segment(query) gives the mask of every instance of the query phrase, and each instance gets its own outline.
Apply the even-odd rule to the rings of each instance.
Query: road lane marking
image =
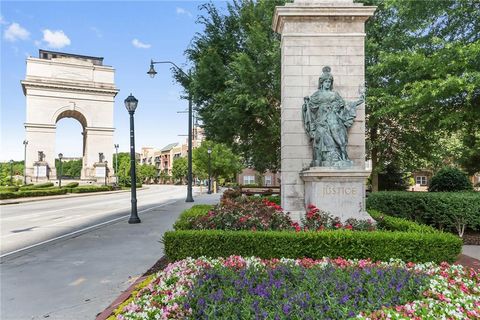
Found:
[[[82,233],[87,231],[110,223],[130,217],[130,214],[124,216],[113,219],[94,225],[78,230],[50,239],[31,245],[0,255],[0,259],[4,258],[17,253],[40,246],[40,245],[47,244],[51,242],[65,238],[70,237],[77,234]],[[138,212],[139,214],[153,210],[157,208],[172,204],[179,200],[175,200],[163,204],[142,210]]]
[[[107,201],[100,201],[92,203],[82,205],[78,206],[52,210],[48,211],[44,211],[37,213],[30,213],[22,215],[23,214],[16,214],[10,217],[2,217],[1,220],[3,221],[14,220],[18,220],[18,218],[25,218],[23,219],[33,218],[48,214],[67,210],[78,209],[82,208],[89,207],[101,204],[105,204],[118,203],[128,201],[129,204],[131,200],[127,198],[118,199]],[[154,196],[158,197],[158,192],[148,194],[144,194],[138,199],[142,202],[142,198],[147,197]],[[169,190],[169,191],[162,192],[161,196],[162,195],[167,195],[171,193],[175,193],[179,190]]]

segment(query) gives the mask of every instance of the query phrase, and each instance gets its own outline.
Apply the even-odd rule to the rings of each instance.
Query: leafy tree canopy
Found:
[[[280,140],[280,58],[279,35],[274,33],[271,28],[274,6],[283,4],[285,1],[259,1],[235,0],[227,5],[226,13],[222,13],[212,2],[201,6],[205,13],[198,22],[204,26],[204,31],[195,35],[190,48],[186,50],[186,55],[193,65],[191,83],[177,72],[177,78],[192,95],[204,126],[207,137],[214,141],[225,144],[241,155],[246,163],[263,172],[268,169],[275,171],[279,168]]]
[[[366,46],[367,70],[366,74],[368,87],[367,106],[369,147],[372,153],[372,158],[378,158],[378,164],[387,164],[391,162],[401,163],[404,168],[411,169],[421,166],[434,166],[448,158],[460,164],[470,173],[480,170],[480,135],[480,2],[468,0],[421,1],[409,0],[367,0],[363,3],[379,6],[374,17],[367,22],[367,41]]]
[[[233,177],[243,169],[243,165],[240,158],[231,151],[228,147],[223,144],[215,143],[211,141],[204,141],[201,146],[193,150],[193,163],[195,167],[196,176],[204,179],[208,178],[209,166],[209,160],[208,149],[211,148],[210,161],[211,176],[214,178],[223,178],[228,179]]]

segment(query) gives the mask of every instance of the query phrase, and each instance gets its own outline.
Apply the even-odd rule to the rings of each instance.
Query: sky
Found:
[[[170,60],[187,71],[189,66],[184,54],[196,33],[203,30],[202,25],[197,23],[197,18],[205,12],[200,10],[200,6],[207,1],[160,1],[0,1],[1,54],[0,145],[0,161],[23,160],[23,141],[25,137],[25,99],[20,82],[26,76],[26,57],[38,57],[39,49],[56,51],[104,58],[104,64],[115,68],[115,84],[120,91],[115,98],[114,111],[114,143],[119,144],[119,152],[127,152],[129,148],[129,116],[124,105],[124,100],[131,92],[139,101],[135,116],[135,142],[137,152],[143,146],[161,148],[172,142],[185,142],[188,122],[187,114],[178,112],[187,110],[188,102],[181,98],[184,89],[174,81],[169,65],[156,65],[157,76],[152,80],[146,73],[151,59],[158,61]],[[72,118],[64,118],[57,123],[56,144],[56,154],[63,153],[65,157],[82,157],[81,124]],[[222,8],[226,6],[224,1],[213,1],[216,5]]]

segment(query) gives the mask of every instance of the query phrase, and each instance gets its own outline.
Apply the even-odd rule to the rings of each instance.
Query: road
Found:
[[[121,193],[91,195],[74,198],[59,199],[1,206],[0,211],[1,234],[0,239],[0,254],[3,256],[48,240],[121,217],[130,214],[130,192],[119,192]],[[185,186],[153,185],[147,187],[143,190],[139,189],[137,193],[139,211],[146,210],[159,204],[184,198],[186,193]]]
[[[163,254],[163,246],[160,241],[164,232],[172,229],[172,225],[182,211],[194,204],[209,203],[218,203],[219,195],[194,195],[195,203],[185,203],[186,186],[154,186],[138,193],[141,223],[128,225],[129,193],[92,196],[65,201],[51,200],[13,206],[1,206],[2,218],[7,218],[9,226],[5,226],[5,230],[16,230],[39,226],[19,234],[37,233],[38,240],[84,228],[90,223],[96,223],[121,217],[113,222],[41,245],[3,259],[0,265],[0,320],[72,320],[93,319],[111,303],[124,290],[155,263]],[[44,209],[50,217],[40,220],[40,208]],[[23,219],[11,219],[16,215],[23,215]],[[23,241],[23,245],[31,243],[23,238],[17,237]],[[55,229],[53,233],[45,232],[50,229]],[[10,249],[18,248],[9,243]],[[28,219],[37,219],[34,224]]]

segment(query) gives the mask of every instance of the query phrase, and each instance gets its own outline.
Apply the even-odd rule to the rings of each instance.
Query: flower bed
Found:
[[[196,259],[189,258],[170,264],[124,305],[118,309],[110,319],[130,320],[138,319],[346,319],[354,317],[362,319],[478,319],[480,315],[480,275],[473,270],[456,265],[426,263],[422,264],[407,263],[397,260],[386,262],[373,262],[369,260],[319,259],[280,259],[262,260],[258,258],[243,258],[235,255],[225,258],[213,259],[202,258]]]
[[[359,220],[351,218],[342,223],[339,217],[334,217],[330,214],[317,208],[313,205],[308,206],[308,211],[301,225],[290,218],[289,213],[285,213],[279,205],[265,198],[239,197],[233,197],[228,193],[222,199],[220,205],[215,206],[203,215],[201,209],[196,211],[195,215],[186,215],[195,218],[190,219],[186,217],[181,217],[182,222],[177,224],[178,229],[185,229],[184,226],[189,226],[189,229],[200,230],[240,230],[263,231],[318,231],[344,229],[357,231],[374,231],[376,228],[372,220]]]

